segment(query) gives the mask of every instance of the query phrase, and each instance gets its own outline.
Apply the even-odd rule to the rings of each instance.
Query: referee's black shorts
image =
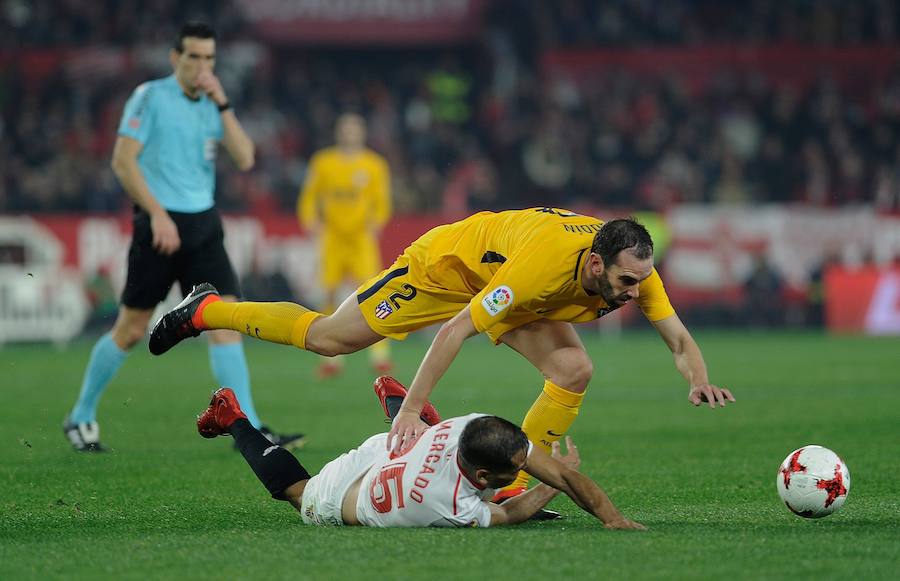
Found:
[[[204,282],[212,283],[222,295],[240,296],[240,289],[237,277],[225,250],[222,222],[217,210],[215,208],[199,213],[168,212],[177,227],[181,242],[179,250],[167,257],[152,247],[152,235],[149,216],[144,210],[136,210],[133,219],[133,235],[128,257],[128,270],[126,283],[122,294],[121,303],[128,307],[140,309],[152,309],[164,299],[175,281],[179,283],[182,295],[186,295],[194,285]]]

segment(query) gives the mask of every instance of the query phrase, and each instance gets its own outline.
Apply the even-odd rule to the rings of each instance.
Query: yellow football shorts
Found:
[[[422,280],[418,264],[404,253],[390,267],[367,281],[357,289],[356,294],[359,307],[370,328],[378,334],[397,340],[404,340],[409,332],[449,320],[467,306],[473,297],[470,293],[435,289],[433,284]],[[505,320],[484,331],[495,344],[499,343],[501,335],[541,317],[529,312],[511,313]]]
[[[382,268],[380,252],[377,241],[373,236],[362,236],[348,237],[325,231],[322,239],[320,259],[320,280],[322,287],[326,290],[334,290],[348,278],[354,281],[361,281],[370,278]]]
[[[390,267],[364,283],[356,291],[357,299],[361,312],[371,328],[377,333],[390,338],[401,340],[410,332],[450,319],[467,305],[471,297],[465,294],[433,289],[418,277],[415,263],[411,268],[409,256],[403,254]]]

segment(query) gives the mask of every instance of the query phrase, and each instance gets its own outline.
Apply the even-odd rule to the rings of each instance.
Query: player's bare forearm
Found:
[[[706,401],[712,409],[716,404],[723,408],[727,402],[736,402],[729,389],[719,387],[710,383],[707,368],[701,350],[689,332],[677,316],[673,315],[667,318],[653,323],[673,354],[675,365],[678,370],[690,385],[688,399],[691,404],[697,406]]]
[[[678,370],[691,386],[700,385],[709,383],[707,368],[703,357],[699,347],[689,334],[683,341],[678,351],[673,351],[673,355],[676,367]]]
[[[569,451],[568,457],[561,455],[558,443],[554,443],[552,457],[539,448],[533,448],[528,458],[525,468],[530,474],[545,484],[565,493],[580,507],[600,520],[606,525],[620,522],[624,520],[621,514],[598,484],[576,470],[580,463],[577,450],[568,436],[566,440]]]
[[[111,166],[118,180],[130,198],[142,209],[152,216],[165,212],[155,197],[150,191],[137,160],[137,154],[141,150],[139,142],[130,143],[124,142],[121,137],[115,146]],[[137,148],[137,152],[131,150]]]
[[[394,453],[401,454],[412,445],[420,435],[425,426],[420,417],[425,404],[428,400],[434,387],[457,355],[465,339],[475,333],[470,318],[466,315],[472,334],[467,333],[464,325],[458,324],[457,317],[442,325],[431,345],[416,374],[406,397],[393,421],[386,444]]]
[[[446,371],[459,352],[464,341],[477,333],[471,320],[467,307],[448,322],[441,326],[419,368],[410,387],[409,392],[401,407],[401,412],[412,412],[418,415],[428,400],[434,387]]]
[[[439,331],[421,364],[410,387],[409,392],[402,405],[402,411],[407,411],[420,413],[426,401],[427,402],[434,387],[446,371],[459,352],[463,339],[452,332],[443,332]]]
[[[242,171],[246,171],[251,170],[255,162],[255,146],[253,142],[244,130],[233,111],[234,110],[227,110],[221,114],[221,119],[223,124],[224,134],[223,143],[236,165]]]
[[[676,367],[691,386],[709,383],[706,365],[699,347],[678,316],[674,314],[668,318],[652,323],[671,351],[673,355]]]
[[[176,225],[166,210],[161,205],[149,189],[136,159],[144,146],[137,140],[126,136],[120,136],[115,143],[112,161],[112,169],[131,199],[141,208],[149,214],[153,248],[165,255],[169,255],[177,251],[180,247],[181,241]]]
[[[240,124],[233,110],[229,108],[220,113],[223,126],[223,143],[238,168],[242,171],[247,171],[253,167],[255,159],[255,146]],[[196,80],[196,86],[206,94],[220,108],[227,105],[229,101],[218,77],[210,71],[204,71],[199,74]]]
[[[574,470],[566,470],[561,474],[566,484],[563,490],[580,507],[606,524],[612,523],[623,519],[621,512],[617,509],[608,496],[595,482],[586,476]]]
[[[541,483],[536,486],[519,495],[508,500],[500,506],[505,513],[506,521],[502,524],[518,524],[526,521],[539,510],[543,508],[548,503],[559,493],[559,491],[545,484]]]

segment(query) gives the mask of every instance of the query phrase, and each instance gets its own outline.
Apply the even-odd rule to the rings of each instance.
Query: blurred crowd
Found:
[[[222,78],[239,117],[258,145],[257,168],[240,175],[221,162],[218,197],[226,211],[292,212],[310,154],[332,142],[333,120],[345,110],[362,112],[368,120],[370,145],[387,157],[393,173],[394,198],[397,211],[439,211],[456,216],[475,210],[531,205],[608,206],[662,210],[676,202],[741,203],[784,202],[826,206],[869,204],[885,211],[900,211],[900,67],[887,77],[841,84],[825,68],[809,86],[789,87],[746,67],[721,70],[699,90],[677,74],[649,76],[618,67],[585,83],[545,73],[541,59],[547,50],[779,42],[835,46],[889,45],[897,41],[898,10],[891,1],[834,2],[752,0],[740,12],[715,1],[497,1],[490,6],[480,43],[449,49],[360,49],[261,47],[237,10],[228,2],[45,0],[5,0],[0,3],[0,212],[117,211],[128,205],[108,166],[123,102],[141,81],[168,74],[165,53],[180,21],[201,15],[218,28],[223,67],[230,45],[263,55],[255,65]],[[112,75],[78,67],[38,75],[59,49],[124,47],[131,56],[125,73]]]
[[[513,121],[531,129],[521,138],[524,175],[553,199],[573,197],[583,201],[602,200],[603,204],[661,210],[676,202],[695,202],[733,204],[776,202],[829,206],[872,203],[886,210],[899,210],[898,183],[900,173],[900,69],[888,79],[858,95],[842,90],[826,76],[803,92],[772,85],[753,72],[733,71],[720,73],[702,94],[691,94],[678,77],[647,79],[619,71],[578,89],[564,81],[546,84],[540,92],[529,94],[536,116]]]
[[[876,42],[881,43],[896,42],[900,28],[898,5],[892,0],[748,0],[738,3],[715,0],[697,0],[666,2],[651,0],[618,0],[599,2],[588,2],[580,0],[561,0],[554,2],[538,0],[505,2],[513,8],[506,16],[513,18],[518,14],[529,21],[541,46],[547,48],[568,47],[591,48],[696,45],[712,43],[753,43],[792,42],[822,45],[851,45]]]
[[[63,48],[91,46],[128,46],[159,43],[170,44],[181,22],[198,17],[214,27],[224,38],[232,39],[241,38],[249,34],[249,29],[237,7],[231,1],[205,0],[1,0],[0,5],[0,50]]]

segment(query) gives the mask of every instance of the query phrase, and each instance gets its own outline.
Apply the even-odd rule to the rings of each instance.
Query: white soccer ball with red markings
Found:
[[[838,511],[844,503],[850,490],[850,476],[848,468],[841,458],[831,450],[817,445],[807,445],[790,453],[783,462],[777,474],[776,483],[779,495],[786,505],[794,514],[806,518],[820,518]]]

